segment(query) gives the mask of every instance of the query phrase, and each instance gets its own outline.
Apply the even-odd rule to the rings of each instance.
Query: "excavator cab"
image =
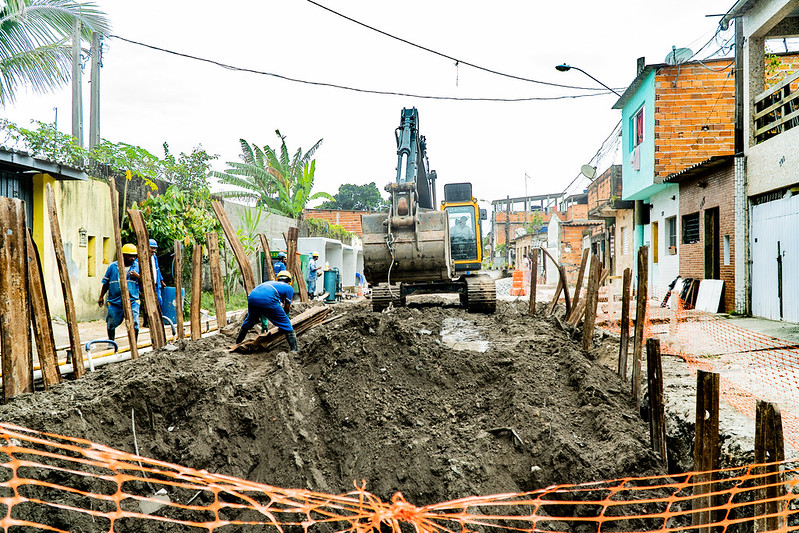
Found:
[[[476,200],[472,195],[472,188],[470,183],[454,183],[444,185],[444,193],[445,199],[440,208],[447,212],[450,237],[450,254],[455,266],[455,271],[459,272],[480,270],[482,262],[481,221],[486,215],[485,210],[479,209]]]

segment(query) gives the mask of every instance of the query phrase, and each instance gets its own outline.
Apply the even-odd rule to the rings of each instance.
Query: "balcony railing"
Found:
[[[799,125],[799,81],[799,72],[796,72],[760,94],[755,99],[754,128],[754,137],[756,145],[785,131]]]

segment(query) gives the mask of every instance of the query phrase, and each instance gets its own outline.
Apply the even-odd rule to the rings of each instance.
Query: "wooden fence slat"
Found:
[[[786,489],[780,464],[774,464],[785,460],[784,449],[783,424],[779,407],[773,403],[757,400],[756,407],[755,452],[755,463],[770,463],[754,469],[752,473],[756,475],[755,484],[760,487],[754,491],[755,510],[754,533],[769,531],[784,531],[787,524],[785,515],[787,508],[785,499]]]
[[[712,482],[718,478],[718,474],[714,471],[718,470],[720,457],[719,434],[719,420],[720,374],[697,370],[694,459],[694,472],[703,472],[694,476],[692,508],[696,512],[692,513],[692,525],[699,526],[715,522],[720,516],[720,510],[708,510],[717,506],[714,498],[711,494],[717,490]],[[701,533],[711,533],[712,527],[696,529]]]
[[[48,183],[46,189],[52,239],[57,267],[61,283],[67,325],[69,336],[71,361],[75,378],[80,378],[86,373],[83,361],[83,354],[77,322],[76,312],[61,234],[54,192],[52,186]]]
[[[39,252],[28,228],[27,235],[28,275],[30,294],[32,320],[34,336],[36,342],[38,358],[42,372],[42,378],[45,389],[61,382],[61,376],[58,364],[57,355],[52,326],[52,319],[47,298]]]
[[[199,340],[201,337],[201,320],[200,316],[202,281],[202,247],[199,243],[195,243],[193,247],[192,275],[191,286],[190,322],[191,340]]]
[[[25,206],[22,200],[12,198],[0,197],[0,355],[3,378],[3,398],[8,400],[23,393],[33,391],[33,368],[30,335],[30,305],[28,293],[28,269],[27,232],[25,218]]]
[[[295,227],[288,228],[288,236],[284,235],[287,245],[287,265],[298,287],[301,302],[310,302],[309,297],[303,273],[301,267],[300,262],[297,257],[297,242],[299,230]]]
[[[155,290],[155,279],[152,267],[151,255],[149,243],[149,237],[142,213],[137,209],[128,209],[127,211],[136,235],[138,256],[138,262],[141,279],[140,284],[140,290],[147,317],[152,345],[154,349],[158,349],[166,345],[166,338],[162,314]]]
[[[266,269],[267,273],[267,277],[269,281],[275,281],[276,277],[272,266],[271,257],[271,251],[266,235],[262,234],[259,235],[262,247],[263,252],[268,266]]]
[[[582,287],[584,279],[584,275],[588,261],[589,254],[589,250],[587,247],[583,252],[576,286],[573,294],[574,294],[572,301],[572,313],[565,318],[569,321],[574,314],[576,308],[580,301]]]
[[[539,254],[537,250],[534,250],[532,257],[530,288],[529,303],[529,309],[528,311],[530,315],[535,315],[536,311],[535,307],[536,305],[537,278],[538,262],[538,258]]]
[[[565,308],[565,316],[568,316],[571,312],[571,303],[568,290],[568,286],[565,269],[561,267],[550,253],[545,248],[541,247],[540,249],[553,263],[557,267],[560,282],[559,283],[564,292]],[[549,314],[553,314],[554,308],[553,309]],[[556,296],[560,295],[558,290]],[[558,301],[556,297],[555,302]]]
[[[132,304],[127,283],[122,283],[122,280],[127,280],[127,269],[124,264],[124,257],[122,253],[122,246],[120,226],[120,219],[118,210],[119,198],[115,183],[113,179],[109,180],[110,192],[110,197],[113,227],[120,283],[120,290],[124,317],[131,355],[133,359],[138,359],[138,348],[132,311]]]
[[[245,289],[248,295],[255,287],[255,280],[253,271],[248,258],[234,228],[233,227],[227,215],[221,202],[216,200],[211,202],[212,207],[222,227],[227,240],[230,245],[240,269]]]
[[[622,381],[626,381],[627,377],[627,365],[629,341],[629,315],[631,279],[631,272],[630,268],[625,268],[623,275],[622,306],[620,343],[618,367],[617,372]]]
[[[661,456],[662,466],[668,471],[668,462],[666,442],[665,411],[663,392],[663,378],[660,347],[660,340],[656,338],[649,338],[646,343],[647,349],[647,367],[649,402],[649,413],[650,439],[653,450]]]
[[[598,295],[600,272],[601,267],[598,256],[594,254],[591,257],[589,275],[585,299],[586,304],[584,314],[582,334],[582,349],[588,351],[593,347],[593,338],[596,319],[596,312],[598,300]]]
[[[178,339],[185,339],[185,333],[183,307],[182,280],[182,245],[180,240],[175,239],[174,244],[174,255],[175,261],[174,266],[175,272],[174,279],[176,295],[175,297],[176,319],[177,335]]]
[[[633,340],[634,347],[631,394],[635,403],[636,410],[640,409],[641,395],[641,386],[642,348],[645,322],[646,320],[648,297],[648,246],[641,246],[637,255],[638,262],[638,274],[636,315]]]
[[[218,237],[215,232],[208,232],[206,237],[208,248],[210,274],[216,314],[217,324],[219,329],[223,328],[227,323],[223,281],[222,276],[220,258]]]

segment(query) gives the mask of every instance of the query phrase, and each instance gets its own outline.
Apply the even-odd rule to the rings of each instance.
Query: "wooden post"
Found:
[[[267,277],[269,281],[275,281],[276,279],[273,267],[271,261],[271,252],[267,238],[265,234],[261,234],[259,235],[264,255],[267,262],[269,266],[266,270],[267,270]]]
[[[575,288],[574,295],[572,302],[572,313],[566,317],[568,322],[573,316],[578,305],[580,300],[580,295],[584,278],[585,271],[588,260],[589,253],[589,249],[587,247],[583,252],[580,269],[578,275],[577,283]]]
[[[781,414],[778,405],[758,400],[756,406],[755,453],[755,463],[769,463],[765,466],[754,468],[752,474],[756,475],[755,484],[762,487],[755,491],[755,511],[754,532],[758,532],[783,530],[786,526],[786,503],[784,499],[786,492],[780,465],[775,463],[785,461],[784,444]]]
[[[61,382],[61,375],[57,360],[57,355],[52,326],[52,320],[47,299],[40,258],[37,248],[28,229],[27,234],[28,275],[30,294],[32,321],[39,362],[42,370],[42,377],[45,389]]]
[[[638,257],[638,273],[636,313],[634,333],[634,356],[632,376],[632,394],[635,404],[636,410],[640,409],[641,395],[641,381],[642,349],[644,329],[646,318],[648,295],[648,246],[643,246],[639,248]]]
[[[206,236],[208,248],[209,262],[211,281],[216,313],[217,327],[220,329],[227,325],[225,301],[224,296],[224,289],[221,270],[218,237],[215,232],[208,232]]]
[[[62,240],[54,194],[52,187],[48,182],[46,189],[53,247],[61,284],[70,344],[71,361],[75,378],[81,378],[85,372],[82,349],[77,322],[76,313]]]
[[[558,281],[553,298],[547,311],[547,315],[551,315],[553,314],[563,288],[563,282],[559,273]]]
[[[566,311],[566,317],[571,313],[571,305],[568,291],[567,280],[565,272],[565,269],[558,265],[554,258],[545,248],[539,248],[553,263],[557,267],[559,275],[559,284],[560,290],[556,291],[555,299],[553,300],[553,304],[549,314],[551,314],[554,310],[554,306],[559,298],[560,291],[564,289],[564,295]]]
[[[138,349],[133,318],[131,301],[127,283],[121,281],[127,279],[127,269],[124,264],[124,257],[122,253],[122,246],[118,208],[119,202],[118,192],[113,178],[109,179],[110,194],[110,198],[115,245],[117,253],[117,259],[120,283],[120,289],[123,311],[131,356],[134,360],[138,358]]]
[[[288,228],[288,236],[284,236],[287,246],[287,266],[297,284],[299,290],[301,302],[310,302],[309,297],[302,270],[297,255],[297,242],[299,230],[295,227]]]
[[[537,249],[534,249],[532,256],[531,276],[529,302],[529,314],[534,316],[536,312],[535,306],[536,306],[537,277],[538,263],[538,258],[539,254]]]
[[[596,311],[598,300],[598,294],[600,271],[601,266],[597,255],[592,254],[591,258],[589,275],[585,300],[585,307],[582,334],[582,349],[586,351],[590,350],[593,346],[593,338],[596,320]]]
[[[200,314],[201,302],[202,280],[202,245],[196,242],[193,247],[191,304],[190,311],[190,327],[192,340],[199,340],[201,337],[201,329]]]
[[[28,263],[27,234],[24,201],[15,198],[0,197],[0,355],[3,379],[3,396],[6,401],[23,393],[33,391],[33,366],[30,336],[30,306],[28,286]]]
[[[215,200],[211,202],[212,207],[222,227],[226,237],[232,249],[237,262],[241,271],[245,290],[249,294],[255,287],[255,280],[251,265],[242,245],[221,203]]]
[[[618,374],[622,381],[626,381],[627,377],[627,364],[629,341],[629,317],[631,274],[630,268],[625,268],[623,275],[622,303],[620,345],[618,367]]]
[[[137,209],[128,209],[127,212],[136,235],[140,278],[140,291],[147,316],[153,349],[158,349],[166,345],[166,336],[164,328],[162,315],[155,290],[155,279],[152,267],[151,254],[149,244],[149,235],[141,212]]]
[[[668,470],[668,463],[666,442],[665,411],[663,392],[663,378],[660,347],[660,339],[651,338],[647,340],[647,361],[649,401],[649,411],[650,439],[653,450],[661,455],[663,468]]]
[[[175,297],[176,319],[177,335],[178,339],[185,339],[185,334],[183,308],[182,281],[182,249],[181,242],[175,238],[174,245],[174,256],[175,260],[174,265],[175,273],[174,278],[176,295]]]
[[[720,451],[719,442],[719,408],[720,386],[719,374],[697,370],[696,410],[695,421],[694,472],[707,472],[695,474],[692,480],[694,481],[692,507],[695,512],[692,515],[692,525],[701,526],[715,522],[718,511],[709,510],[715,506],[713,497],[708,495],[715,490],[713,482],[717,479],[717,474],[713,472],[719,468]],[[711,527],[697,529],[703,533],[711,533]]]

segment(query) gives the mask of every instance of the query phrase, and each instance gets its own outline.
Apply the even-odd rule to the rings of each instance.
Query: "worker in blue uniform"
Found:
[[[103,278],[101,292],[97,302],[101,308],[104,304],[107,293],[107,314],[106,318],[107,332],[107,339],[115,340],[115,330],[124,321],[124,316],[119,278],[118,262],[114,261],[109,265]],[[122,247],[124,264],[127,270],[126,275],[129,296],[131,304],[135,336],[138,339],[139,327],[139,313],[140,309],[139,292],[139,285],[140,277],[137,256],[137,249],[135,245],[128,243]]]
[[[158,248],[158,244],[156,240],[151,238],[149,241],[151,256],[151,265],[153,272],[155,287],[155,291],[160,309],[163,309],[163,304],[162,289],[166,287],[162,274],[160,270],[160,266],[156,254]]]
[[[273,264],[274,274],[276,275],[282,271],[288,270],[285,263],[286,257],[286,253],[281,251],[277,256],[277,260]]]
[[[259,323],[261,317],[265,317],[276,326],[278,330],[286,334],[286,338],[292,352],[298,352],[297,338],[287,314],[289,310],[294,293],[292,286],[292,275],[284,269],[277,276],[278,281],[269,281],[259,284],[248,296],[248,312],[236,339],[236,344],[241,343],[250,329]]]

